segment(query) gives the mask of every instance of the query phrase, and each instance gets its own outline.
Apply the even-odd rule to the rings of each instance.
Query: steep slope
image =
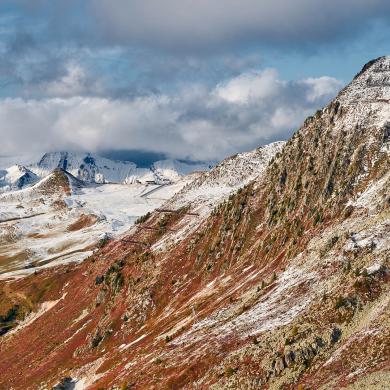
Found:
[[[120,240],[110,242],[81,264],[46,271],[2,286],[0,298],[4,327],[13,327],[31,311],[19,326],[3,335],[0,342],[0,386],[18,389],[48,388],[60,382],[83,388],[183,389],[207,389],[386,388],[390,378],[390,278],[389,135],[390,57],[383,57],[368,64],[346,89],[330,104],[305,121],[303,126],[270,161],[263,173],[213,208],[209,217],[192,211],[192,201],[176,209],[160,209],[142,219],[141,224]],[[172,232],[178,231],[188,218],[200,219],[196,229],[169,245],[161,245]],[[187,196],[188,186],[178,198]],[[22,377],[18,374],[27,366]]]
[[[192,211],[179,221],[174,231],[167,232],[161,240],[156,244],[155,248],[162,247],[166,247],[172,244],[176,244],[198,228],[211,213],[215,212],[216,208],[231,195],[232,195],[247,184],[263,175],[271,159],[282,150],[285,142],[279,141],[261,147],[253,151],[238,154],[224,160],[209,171],[200,174],[167,202],[161,208],[165,210],[176,210],[187,209]]]
[[[190,205],[193,210],[198,212],[206,207],[210,211],[221,201],[225,199],[231,194],[242,188],[250,182],[263,174],[270,160],[281,150],[285,143],[283,142],[275,142],[257,149],[251,152],[241,153],[224,160],[208,172],[205,172],[178,193],[173,199],[168,202],[167,207],[178,208]]]

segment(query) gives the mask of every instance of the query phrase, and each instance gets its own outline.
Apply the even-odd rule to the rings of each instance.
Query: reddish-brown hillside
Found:
[[[390,107],[387,101],[390,97],[390,58],[384,57],[369,64],[331,104],[308,119],[303,126],[271,160],[264,172],[205,215],[193,210],[191,201],[173,210],[171,202],[142,221],[120,240],[103,242],[93,255],[79,265],[68,265],[38,272],[26,278],[1,283],[0,308],[4,332],[0,339],[0,389],[82,388],[97,389],[385,389],[390,380],[390,154]]]

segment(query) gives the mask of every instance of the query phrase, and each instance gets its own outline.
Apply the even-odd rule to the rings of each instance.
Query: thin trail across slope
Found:
[[[150,190],[144,193],[139,197],[144,198],[157,191],[164,187],[168,186],[170,186],[166,184],[162,184],[157,187]]]

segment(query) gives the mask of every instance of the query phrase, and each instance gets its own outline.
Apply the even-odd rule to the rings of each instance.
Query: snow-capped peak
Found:
[[[390,115],[390,56],[385,56],[369,62],[364,66],[360,73],[357,74],[350,84],[345,87],[336,98],[331,105],[325,109],[332,110],[336,124],[336,128],[341,129],[352,129],[358,127],[363,127],[367,128],[374,127],[382,127],[389,123]]]
[[[39,179],[37,175],[32,172],[32,171],[21,165],[14,165],[4,170],[0,170],[0,187],[2,191],[7,190],[16,190],[35,183]]]
[[[200,170],[204,171],[210,168],[210,163],[202,163],[186,162],[175,160],[168,160],[156,161],[148,168],[139,168],[135,163],[128,161],[113,160],[89,153],[76,153],[63,151],[65,152],[52,152],[44,154],[42,158],[36,163],[30,165],[27,167],[39,177],[42,178],[50,174],[54,169],[59,168],[68,171],[75,177],[88,183],[108,183],[131,184],[136,182],[162,184],[177,182],[181,177],[192,172]]]
[[[351,83],[340,93],[337,99],[340,103],[345,104],[370,103],[390,103],[390,56],[385,56],[368,62],[363,68],[355,77]]]
[[[136,165],[131,162],[109,160],[105,158],[88,153],[52,152],[44,155],[38,163],[31,166],[31,170],[41,177],[46,176],[56,168],[60,168],[69,172],[75,177],[84,181],[98,183],[112,182],[123,183],[128,177],[133,175],[136,170]]]

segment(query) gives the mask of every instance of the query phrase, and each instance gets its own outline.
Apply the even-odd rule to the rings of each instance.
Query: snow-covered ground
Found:
[[[134,162],[113,160],[88,153],[52,152],[39,156],[35,154],[14,157],[0,156],[0,278],[8,277],[10,272],[14,275],[32,272],[38,267],[50,266],[66,262],[81,261],[91,254],[101,237],[121,235],[131,227],[137,218],[157,208],[169,199],[197,176],[194,172],[210,169],[210,163],[183,162],[176,160],[167,160],[157,161],[147,168],[139,168]]]
[[[106,231],[120,233],[125,232],[134,222],[138,217],[158,207],[165,201],[169,199],[187,183],[187,179],[183,179],[175,184],[167,185],[157,185],[137,184],[129,185],[109,184],[85,189],[79,194],[74,195],[65,199],[65,201],[70,208],[78,208],[98,216],[106,226]]]
[[[19,191],[9,192],[0,196],[0,279],[21,275],[35,271],[37,267],[45,267],[75,261],[81,261],[91,254],[99,240],[106,235],[119,236],[128,230],[138,217],[157,208],[189,182],[193,178],[189,176],[181,179],[177,182],[169,185],[153,185],[136,183],[131,185],[111,184],[88,186],[73,192],[69,195],[57,193],[45,195],[38,191],[39,185]]]
[[[100,239],[106,236],[119,236],[127,231],[134,223],[137,218],[162,206],[174,209],[188,207],[197,214],[188,217],[176,232],[166,236],[167,240],[172,242],[182,239],[208,216],[214,207],[247,183],[263,174],[271,158],[283,148],[284,142],[277,142],[249,152],[236,155],[223,161],[209,172],[195,173],[199,169],[209,170],[208,165],[167,160],[155,162],[141,180],[136,176],[139,169],[131,162],[117,162],[90,155],[82,156],[64,152],[47,154],[37,164],[29,166],[29,172],[43,178],[37,183],[17,191],[9,191],[0,195],[0,279],[32,272],[38,267],[45,267],[67,262],[80,261],[91,255]],[[109,180],[123,182],[127,184],[105,183]],[[57,176],[49,171],[58,167]],[[25,171],[21,168],[13,171],[17,173]],[[96,184],[96,180],[106,184]]]

